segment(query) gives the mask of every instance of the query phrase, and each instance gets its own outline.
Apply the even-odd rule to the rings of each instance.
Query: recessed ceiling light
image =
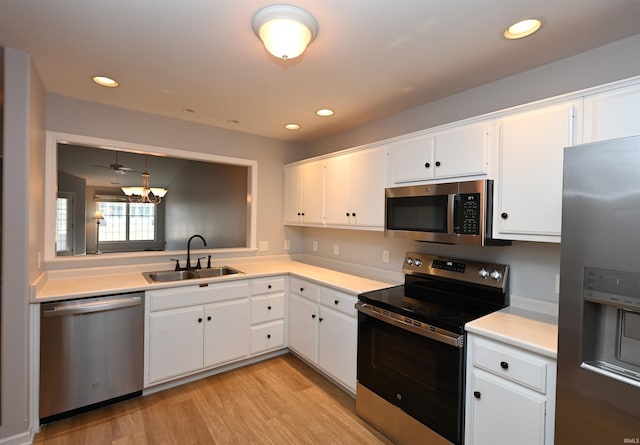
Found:
[[[503,35],[508,39],[518,39],[526,37],[534,33],[540,29],[542,22],[538,19],[525,19],[513,24],[506,29]]]
[[[104,76],[94,76],[92,79],[94,82],[102,86],[114,88],[118,86],[119,85],[117,81],[111,78]]]
[[[185,113],[191,114],[195,113],[195,110],[190,108],[182,108],[181,111]]]
[[[285,125],[284,128],[288,130],[296,130],[300,129],[300,125],[295,123],[289,123]]]
[[[316,113],[318,116],[325,117],[332,116],[334,113],[334,111],[330,109],[324,108],[326,109],[320,109],[316,111]]]

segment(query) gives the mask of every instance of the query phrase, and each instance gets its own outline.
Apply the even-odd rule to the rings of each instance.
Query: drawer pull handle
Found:
[[[473,394],[476,399],[480,399],[481,397],[481,392],[477,391],[474,391]]]
[[[267,287],[269,288],[267,289],[271,289],[272,287],[273,286],[269,284]]]
[[[500,364],[501,368],[506,370],[509,367],[508,362],[504,361],[501,361]]]
[[[334,304],[337,305],[339,304],[339,300],[334,300]]]

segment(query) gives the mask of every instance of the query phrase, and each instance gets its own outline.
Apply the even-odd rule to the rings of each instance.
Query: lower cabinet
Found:
[[[519,443],[530,445],[552,445],[554,440],[555,386],[556,365],[555,360],[507,344],[468,333],[465,445],[510,445]]]
[[[246,357],[249,353],[250,329],[249,283],[222,283],[203,287],[195,286],[147,291],[147,342],[148,368],[145,378],[145,384],[153,384],[165,381]]]
[[[289,348],[354,393],[356,389],[357,348],[357,314],[355,308],[357,297],[304,280],[291,277],[289,303]]]

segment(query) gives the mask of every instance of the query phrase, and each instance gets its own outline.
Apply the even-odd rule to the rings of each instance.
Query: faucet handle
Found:
[[[211,261],[212,255],[208,255],[207,268],[210,269],[211,267]]]
[[[204,257],[199,257],[197,260],[196,268],[199,269],[201,269],[201,259],[203,259],[206,257],[202,256]]]
[[[175,269],[173,270],[178,271],[180,270],[180,268],[179,259],[170,259],[170,261],[174,261],[176,262]]]

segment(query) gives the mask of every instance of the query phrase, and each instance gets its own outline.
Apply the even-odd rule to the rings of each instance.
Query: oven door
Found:
[[[357,374],[358,382],[456,445],[461,443],[463,435],[464,362],[464,349],[461,344],[451,345],[436,339],[426,337],[358,310],[358,339]]]

